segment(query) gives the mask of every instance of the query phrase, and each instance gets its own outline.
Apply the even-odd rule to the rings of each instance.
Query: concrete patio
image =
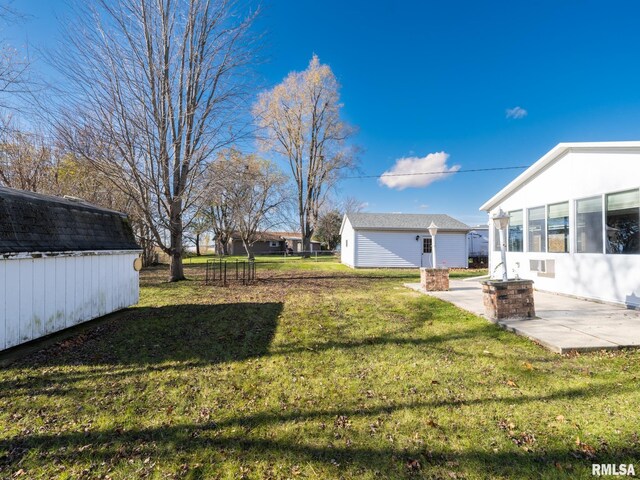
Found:
[[[567,353],[573,351],[585,351],[640,346],[640,311],[630,310],[623,307],[593,302],[554,294],[534,291],[536,318],[530,319],[507,319],[496,322],[505,329],[529,338],[557,353]],[[450,280],[450,291],[432,292],[424,292],[418,283],[404,284],[407,287],[451,303],[460,308],[485,318],[481,285],[478,280]]]

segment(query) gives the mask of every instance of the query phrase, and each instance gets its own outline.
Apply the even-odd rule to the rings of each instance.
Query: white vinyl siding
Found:
[[[72,326],[132,305],[138,302],[139,289],[138,274],[132,265],[139,254],[135,252],[96,252],[89,254],[65,254],[35,258],[12,258],[0,260],[0,350],[8,348]]]
[[[355,267],[388,268],[416,268],[421,266],[422,258],[422,238],[430,235],[424,231],[387,231],[357,230],[355,236],[355,243],[356,247],[355,262]],[[436,256],[438,266],[455,267],[468,267],[466,232],[460,233],[439,233],[436,237]]]
[[[401,268],[419,267],[421,256],[421,243],[416,240],[416,232],[392,232],[366,231],[356,231],[357,257],[356,267],[371,267],[378,268],[382,267]]]
[[[468,267],[468,261],[466,239],[466,234],[450,233],[438,233],[436,236],[436,262],[438,267],[457,268],[464,268]]]

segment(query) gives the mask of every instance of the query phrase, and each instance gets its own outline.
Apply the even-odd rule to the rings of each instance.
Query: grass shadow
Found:
[[[273,339],[283,306],[280,302],[241,302],[208,305],[194,304],[182,304],[169,306],[136,308],[127,313],[38,352],[22,360],[32,365],[108,365],[112,368],[120,366],[146,366],[171,362],[181,362],[187,364],[209,364],[242,360],[266,354]]]

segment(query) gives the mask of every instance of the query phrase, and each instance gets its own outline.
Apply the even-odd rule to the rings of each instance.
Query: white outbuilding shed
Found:
[[[0,351],[36,339],[137,303],[139,294],[139,249],[126,216],[121,213],[97,207],[81,201],[38,194],[0,187]]]
[[[510,220],[506,238],[508,275],[533,280],[536,289],[630,306],[640,307],[640,196],[640,142],[560,143],[479,208],[488,212],[490,217],[501,209],[509,214]],[[490,230],[489,270],[496,276],[502,276],[499,234],[493,226]]]
[[[344,216],[341,228],[341,262],[353,268],[399,268],[432,267],[432,255],[433,241],[428,229],[432,222],[438,227],[435,242],[437,267],[468,267],[468,258],[467,233],[471,230],[467,225],[447,215],[441,214],[352,213],[348,213]]]

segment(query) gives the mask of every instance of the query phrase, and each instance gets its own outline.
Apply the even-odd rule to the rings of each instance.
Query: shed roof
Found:
[[[411,214],[389,213],[348,213],[344,216],[348,218],[351,224],[354,229],[389,230],[427,230],[432,221],[435,223],[439,229],[452,231],[470,231],[470,227],[446,214]]]
[[[17,190],[0,186],[0,253],[57,252],[107,250],[139,250],[134,237],[133,232],[126,215],[81,201]]]

